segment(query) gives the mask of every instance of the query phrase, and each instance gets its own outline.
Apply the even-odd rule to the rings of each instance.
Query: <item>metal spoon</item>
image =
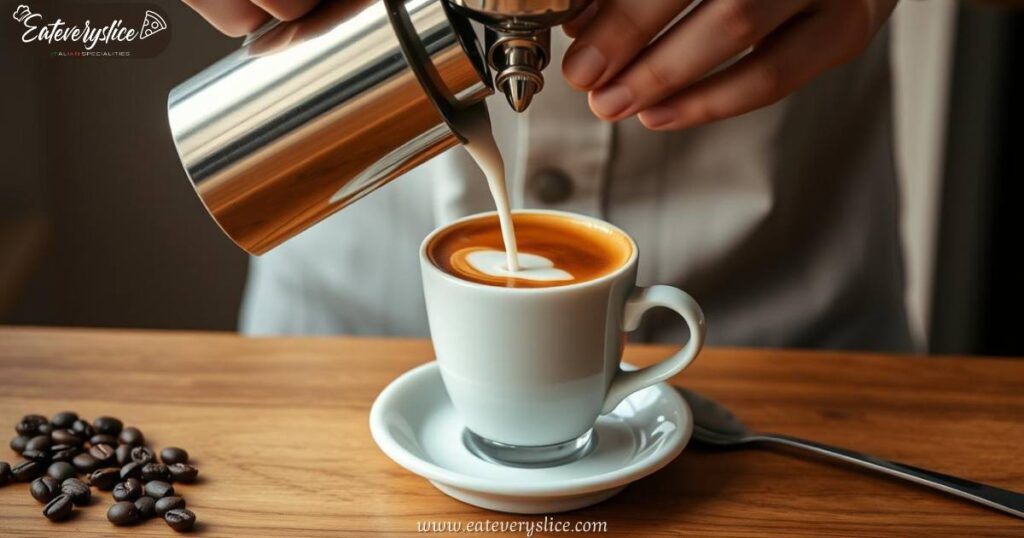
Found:
[[[802,449],[818,454],[870,469],[955,495],[1019,517],[1024,518],[1024,494],[1019,493],[887,460],[845,449],[779,434],[762,433],[749,430],[725,407],[690,390],[676,387],[692,409],[694,418],[694,438],[702,442],[720,446],[736,446],[750,443],[771,442]]]

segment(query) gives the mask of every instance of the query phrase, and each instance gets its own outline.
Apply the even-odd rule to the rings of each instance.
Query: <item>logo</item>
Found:
[[[38,9],[29,4],[20,4],[13,10],[12,19],[22,26],[19,36],[21,43],[44,51],[51,57],[85,58],[92,57],[153,57],[167,47],[169,40],[169,25],[157,6],[133,3],[120,3],[98,4],[62,1],[39,2],[45,9]]]
[[[139,34],[140,39],[146,39],[157,33],[167,29],[167,24],[161,16],[148,9],[145,13],[144,21]]]
[[[19,22],[23,22],[31,13],[27,5],[19,5],[15,10],[13,15],[15,20]]]

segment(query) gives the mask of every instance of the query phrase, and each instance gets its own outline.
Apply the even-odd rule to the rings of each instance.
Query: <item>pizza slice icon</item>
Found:
[[[161,16],[153,11],[146,10],[144,20],[138,37],[143,40],[167,28],[167,24]]]

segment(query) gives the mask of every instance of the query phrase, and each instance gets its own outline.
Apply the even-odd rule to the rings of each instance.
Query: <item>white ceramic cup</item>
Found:
[[[693,297],[675,287],[659,285],[644,288],[636,286],[638,252],[635,242],[623,231],[604,221],[567,212],[532,210],[515,212],[550,215],[580,221],[626,239],[632,251],[624,265],[592,281],[546,288],[507,288],[470,282],[444,272],[431,261],[427,249],[435,237],[465,221],[493,214],[472,215],[435,230],[421,244],[420,258],[430,331],[443,380],[452,402],[467,426],[466,443],[476,455],[508,464],[526,466],[557,465],[583,456],[593,446],[592,429],[599,415],[610,412],[629,394],[667,379],[688,367],[702,347],[706,329],[703,313]],[[655,307],[666,307],[678,313],[689,327],[690,338],[680,351],[655,365],[629,372],[619,368],[627,332],[636,329],[645,311]]]

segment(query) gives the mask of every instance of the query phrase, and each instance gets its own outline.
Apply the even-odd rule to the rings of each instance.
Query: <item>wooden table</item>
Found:
[[[543,517],[507,515],[485,511],[450,499],[385,457],[371,441],[367,416],[375,395],[399,374],[432,358],[429,342],[417,340],[333,339],[248,339],[228,334],[0,328],[0,422],[12,436],[14,423],[29,411],[48,414],[71,408],[88,417],[112,413],[141,428],[156,448],[172,443],[189,449],[201,470],[202,482],[179,487],[201,522],[196,533],[206,536],[416,536],[418,521],[543,521]],[[1024,487],[1024,361],[974,358],[922,358],[827,352],[708,349],[685,374],[675,380],[722,401],[752,426],[808,437],[1017,490]],[[724,452],[691,447],[665,469],[628,487],[622,494],[596,506],[552,517],[558,522],[607,522],[607,536],[935,536],[1024,535],[1023,521],[910,484],[780,450],[746,449]],[[128,529],[112,527],[105,519],[109,493],[64,524],[48,523],[23,483],[0,487],[0,536],[111,535],[170,536],[175,534],[158,519]],[[643,365],[667,355],[671,348],[634,346],[627,350],[627,359]],[[4,445],[0,459],[16,459]]]

